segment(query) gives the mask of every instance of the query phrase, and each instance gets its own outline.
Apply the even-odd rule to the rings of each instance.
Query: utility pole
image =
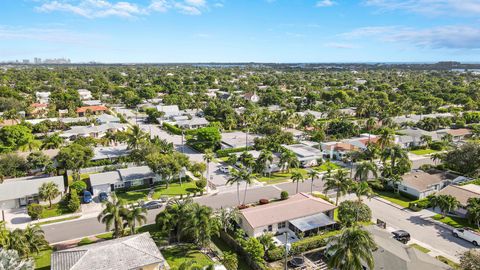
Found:
[[[288,242],[288,231],[286,231],[285,234],[285,254],[284,269],[287,270],[288,270],[288,253],[290,249],[290,246]]]

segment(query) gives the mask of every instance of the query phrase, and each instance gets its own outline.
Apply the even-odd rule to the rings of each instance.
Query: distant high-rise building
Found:
[[[41,64],[42,63],[42,59],[40,58],[35,57],[34,60],[34,64]]]
[[[26,59],[23,59],[22,63],[23,61],[23,64],[30,64],[30,60]]]

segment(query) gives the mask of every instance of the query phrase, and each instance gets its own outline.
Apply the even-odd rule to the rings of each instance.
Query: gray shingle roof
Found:
[[[142,166],[138,167],[132,167],[118,170],[123,181],[129,181],[148,178],[152,178],[156,176],[155,175],[148,166]]]
[[[92,269],[99,270],[121,270],[138,269],[144,266],[155,264],[163,265],[165,260],[155,243],[148,232],[140,234],[112,240],[97,243],[78,247],[61,251],[53,252],[51,259],[51,270],[88,270]]]
[[[107,184],[113,184],[122,181],[120,175],[118,171],[109,171],[111,172],[107,172],[95,174],[91,174],[90,176],[90,180],[91,186],[95,186]]]
[[[18,178],[6,180],[0,185],[0,201],[2,201],[21,198],[27,196],[38,194],[39,187],[44,183],[52,182],[58,185],[58,189],[63,192],[65,188],[64,185],[64,180],[63,176],[55,176],[53,177],[45,177],[41,178],[35,177],[28,177]]]

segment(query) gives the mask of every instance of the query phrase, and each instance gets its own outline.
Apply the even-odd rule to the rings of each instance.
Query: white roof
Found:
[[[0,201],[16,199],[32,195],[37,194],[40,187],[43,183],[53,182],[53,183],[57,184],[60,191],[65,191],[64,180],[63,176],[55,176],[53,177],[45,177],[41,178],[35,177],[28,177],[9,179],[4,181],[0,186]]]

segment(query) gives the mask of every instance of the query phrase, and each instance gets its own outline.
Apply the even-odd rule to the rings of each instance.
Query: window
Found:
[[[286,227],[286,222],[282,222],[278,223],[278,229],[281,229]]]
[[[269,225],[268,227],[268,231],[270,231],[270,233],[273,229],[272,225]]]

